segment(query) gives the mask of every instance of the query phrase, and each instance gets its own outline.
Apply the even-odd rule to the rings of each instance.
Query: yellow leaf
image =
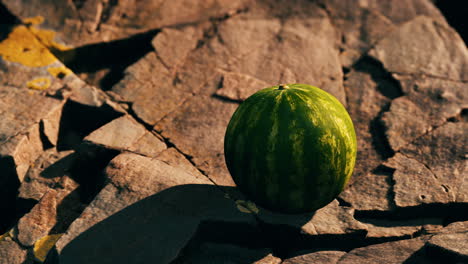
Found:
[[[36,241],[34,247],[33,252],[34,250],[34,255],[37,261],[44,262],[49,251],[54,247],[55,243],[59,240],[62,235],[63,234],[51,234],[53,235],[48,235]]]

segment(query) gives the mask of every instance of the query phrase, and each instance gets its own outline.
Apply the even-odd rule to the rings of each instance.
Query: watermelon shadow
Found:
[[[190,260],[200,258],[201,263],[218,263],[227,259],[233,263],[251,263],[267,255],[271,250],[267,249],[270,244],[259,227],[254,215],[239,211],[233,199],[227,197],[225,193],[239,195],[234,187],[192,184],[172,187],[137,202],[131,205],[93,226],[78,236],[63,248],[60,253],[52,251],[49,255],[46,263],[72,264],[78,263],[199,263],[197,262],[185,262],[184,258]],[[202,247],[206,249],[207,245],[211,247],[211,251],[204,255]],[[215,262],[203,262],[208,257]],[[213,247],[216,252],[213,256]]]

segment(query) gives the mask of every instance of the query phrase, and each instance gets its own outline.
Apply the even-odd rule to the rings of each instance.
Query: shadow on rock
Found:
[[[228,260],[232,263],[250,263],[260,259],[272,251],[268,248],[269,242],[262,240],[261,229],[257,228],[255,218],[252,214],[242,212],[237,209],[234,201],[224,194],[235,192],[235,188],[200,184],[191,184],[172,187],[144,199],[120,211],[95,225],[77,237],[64,247],[60,253],[53,252],[49,256],[47,263],[59,263],[63,264],[86,263],[194,263],[185,261],[198,259],[203,263],[223,263]],[[227,247],[232,254],[225,256],[223,253]]]

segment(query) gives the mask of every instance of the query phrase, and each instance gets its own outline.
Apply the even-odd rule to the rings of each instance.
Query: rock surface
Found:
[[[3,0],[0,6],[0,201],[0,263],[25,263],[33,261],[33,250],[50,237],[59,238],[45,263],[77,263],[302,263],[414,263],[467,262],[466,242],[468,211],[467,125],[468,49],[431,0],[356,1],[352,0],[284,0],[136,1],[69,1]],[[309,83],[330,92],[346,106],[354,123],[358,142],[358,155],[354,174],[345,191],[327,206],[309,214],[283,215],[258,207],[237,191],[224,163],[223,138],[230,117],[240,103],[258,90],[280,83]]]

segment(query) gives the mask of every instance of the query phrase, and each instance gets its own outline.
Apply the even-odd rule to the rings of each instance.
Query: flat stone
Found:
[[[146,130],[144,126],[135,121],[134,119],[127,115],[125,115],[110,122],[98,129],[94,131],[84,139],[86,141],[90,143],[121,151],[132,151],[147,156],[154,156],[165,149],[166,149],[166,144],[150,132]]]
[[[299,229],[304,234],[312,236],[323,235],[363,234],[366,232],[367,228],[365,225],[354,219],[354,208],[341,206],[336,199],[326,206],[314,212],[308,214],[290,215],[274,213],[260,207],[258,214],[259,219],[269,224],[278,225],[285,225]]]
[[[282,264],[303,264],[314,263],[333,264],[337,264],[341,257],[342,257],[347,253],[343,251],[320,251],[318,252],[310,253],[308,254],[295,257],[287,259],[282,262]]]
[[[409,76],[395,74],[394,76],[399,79],[402,86],[402,90],[409,95],[395,99],[391,104],[389,111],[384,113],[382,117],[383,124],[386,128],[386,135],[392,150],[397,151],[418,137],[426,133],[434,127],[437,127],[443,124],[450,118],[458,115],[468,104],[468,102],[464,91],[468,88],[468,84],[464,83],[434,78],[416,78]]]
[[[353,184],[348,187],[338,196],[345,201],[351,204],[353,208],[362,211],[389,211],[394,209],[394,202],[391,198],[392,177],[387,173],[383,172],[370,173],[365,176],[360,176],[358,180],[355,180]]]
[[[127,37],[139,33],[162,27],[194,23],[214,17],[222,17],[242,9],[247,1],[243,0],[229,1],[223,0],[190,2],[190,4],[183,0],[171,1],[155,1],[149,0],[136,3],[88,1],[82,3],[66,2],[54,3],[56,2],[38,3],[26,0],[20,2],[12,1],[5,1],[5,6],[16,16],[24,21],[32,21],[42,27],[57,31],[57,38],[69,44],[76,46],[114,40]],[[36,19],[28,19],[32,17]]]
[[[417,160],[406,157],[398,152],[396,155],[388,160],[385,165],[395,169],[393,176],[394,183],[393,188],[395,195],[394,199],[397,206],[401,207],[418,206],[416,205],[435,203],[447,203],[455,201],[455,196],[445,185],[447,182],[440,179],[429,169],[423,164]]]
[[[427,237],[419,237],[419,238],[404,240],[373,245],[361,248],[354,249],[342,257],[337,263],[340,264],[351,264],[384,263],[399,264],[403,263],[415,253],[422,248],[427,240]]]
[[[27,252],[28,251],[22,248],[15,242],[11,240],[0,240],[0,263],[3,264],[24,264],[26,260]]]
[[[367,226],[368,233],[367,233],[366,237],[371,238],[383,238],[412,237],[418,233],[429,234],[439,232],[443,227],[443,223],[442,219],[438,218],[417,218],[419,219],[399,220],[375,219],[358,219]]]
[[[356,163],[353,175],[350,180],[350,187],[352,187],[354,181],[368,182],[369,176],[373,177],[371,171],[382,163],[384,158],[377,148],[376,135],[376,131],[373,124],[385,105],[389,103],[390,99],[381,94],[378,89],[379,84],[374,80],[369,72],[371,71],[373,66],[365,63],[359,70],[354,70],[347,74],[344,84],[346,90],[348,103],[347,108],[348,112],[354,123],[357,140],[358,151],[357,156]]]
[[[237,104],[220,100],[216,98],[205,96],[198,96],[192,98],[175,113],[162,120],[155,128],[163,137],[168,139],[176,145],[183,153],[192,157],[192,160],[200,170],[204,171],[217,185],[235,185],[227,170],[224,160],[224,147],[223,145],[225,130],[231,116],[237,107]]]
[[[18,177],[21,181],[30,165],[39,155],[42,151],[43,147],[43,143],[40,137],[40,133],[39,121],[44,120],[44,124],[47,124],[47,135],[52,137],[56,136],[57,130],[52,127],[58,128],[59,119],[52,117],[62,108],[63,104],[61,101],[53,98],[42,96],[36,93],[30,93],[26,90],[12,87],[1,86],[0,91],[2,102],[0,105],[0,118],[3,120],[0,126],[0,156],[11,156],[15,162]]]
[[[468,236],[468,221],[462,222],[456,222],[449,225],[443,229],[440,233],[433,236],[428,242],[428,247],[430,247],[430,250],[435,251],[439,255],[444,255],[448,254],[452,257],[463,262],[468,260],[468,250],[467,246]]]
[[[321,2],[329,13],[334,24],[341,33],[343,37],[341,45],[343,50],[340,54],[343,66],[350,67],[370,48],[377,42],[385,37],[403,23],[411,20],[420,15],[425,15],[435,19],[442,23],[446,23],[444,17],[436,7],[430,1],[420,0],[394,1],[388,1],[384,4],[377,1],[356,2],[352,0],[339,1],[335,0],[322,0]]]
[[[20,219],[17,226],[17,234],[16,236],[21,244],[28,247],[34,245],[35,241],[44,236],[48,234],[52,227],[56,224],[56,220],[57,202],[55,198],[57,194],[55,190],[50,190],[44,195],[37,205],[33,207],[31,211]]]
[[[74,151],[57,151],[54,147],[43,152],[31,165],[25,176],[24,180],[20,185],[18,197],[25,199],[33,199],[39,201],[46,192],[56,186],[60,180],[62,176],[67,175],[68,171],[72,165],[76,158]]]
[[[58,220],[64,220],[58,218],[58,213],[66,215],[72,207],[69,207],[62,211],[58,210],[58,207],[65,197],[66,197],[78,187],[78,184],[68,177],[63,177],[60,183],[60,187],[56,189],[51,189],[47,191],[38,203],[32,208],[30,212],[25,215],[20,219],[16,228],[16,237],[21,244],[28,247],[33,246],[37,240],[47,235],[56,225]],[[78,202],[79,197],[75,197],[75,206],[80,203]]]
[[[72,223],[70,227],[57,243],[57,247],[60,251],[63,247],[80,234],[95,224],[103,220],[111,215],[144,198],[176,185],[185,184],[212,184],[203,176],[199,178],[176,166],[172,166],[163,161],[134,154],[127,153],[119,155],[112,160],[107,167],[106,174],[109,182],[99,193],[91,203],[76,220]],[[181,158],[176,156],[174,159]]]
[[[269,87],[267,83],[245,74],[230,72],[222,72],[222,81],[221,88],[216,91],[216,95],[227,98],[233,100],[237,100],[242,101],[246,99],[260,89]]]
[[[401,149],[401,153],[408,158],[416,160],[429,170],[435,176],[431,176],[437,179],[437,185],[432,187],[436,189],[427,194],[442,200],[438,201],[442,203],[448,199],[446,195],[440,196],[442,190],[447,193],[449,201],[466,202],[468,198],[467,191],[461,187],[466,185],[467,173],[466,158],[465,158],[467,142],[465,132],[468,128],[468,124],[464,122],[448,122],[416,140],[411,144]],[[432,179],[425,174],[418,177],[421,187],[426,186]],[[415,175],[412,168],[406,169],[399,167],[402,179],[406,173]],[[402,183],[409,181],[401,179]]]
[[[420,74],[459,81],[464,81],[468,80],[468,51],[463,41],[455,30],[446,25],[426,16],[420,16],[401,26],[378,43],[368,54],[372,56],[383,63],[384,66],[389,72],[419,75]]]
[[[180,168],[154,158],[145,157],[134,154],[120,154],[111,161],[106,170],[106,174],[109,178],[109,183],[96,197],[69,229],[56,244],[57,249],[60,253],[60,263],[81,263],[85,262],[114,263],[144,263],[150,260],[157,259],[159,263],[169,263],[177,257],[179,253],[187,244],[191,238],[206,226],[220,226],[231,225],[236,226],[240,224],[253,225],[253,216],[238,211],[233,201],[225,197],[223,192],[205,178],[198,178]],[[117,240],[106,234],[117,232],[122,239]],[[105,247],[110,243],[114,244],[113,249],[101,251],[100,246]],[[89,254],[75,254],[79,252],[88,251],[91,247],[96,248]],[[150,250],[157,246],[158,250]]]
[[[155,49],[158,56],[163,64],[169,69],[174,70],[181,65],[185,61],[188,54],[196,48],[198,40],[202,38],[203,31],[203,27],[188,26],[181,29],[164,28],[153,40],[152,43]]]
[[[160,60],[155,52],[151,52],[134,64],[125,70],[124,78],[112,88],[112,92],[117,95],[120,101],[132,102],[132,110],[143,120],[147,123],[153,125],[169,113],[177,109],[183,101],[192,96],[191,88],[183,86],[177,82],[173,85],[175,78],[167,67]]]

